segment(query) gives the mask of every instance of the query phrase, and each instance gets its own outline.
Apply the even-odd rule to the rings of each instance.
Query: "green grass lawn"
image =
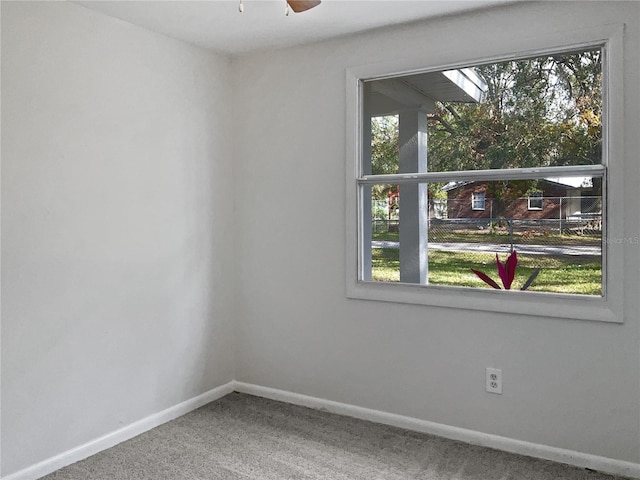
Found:
[[[513,285],[513,289],[519,289],[536,267],[540,269],[540,273],[529,290],[549,292],[592,295],[601,295],[601,257],[556,257],[539,255],[535,256],[519,257],[517,272]],[[497,273],[494,254],[485,253],[429,251],[429,284],[439,285],[490,288],[471,271],[472,268],[482,271],[501,284]],[[385,282],[399,282],[399,249],[375,248],[372,251],[373,280]],[[506,254],[499,257],[502,262],[506,259]]]

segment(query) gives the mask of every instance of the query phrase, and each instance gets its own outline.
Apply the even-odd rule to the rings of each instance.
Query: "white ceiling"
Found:
[[[239,0],[164,1],[154,0],[127,0],[107,1],[85,0],[76,2],[86,7],[166,35],[230,55],[238,55],[252,51],[284,47],[321,40],[380,27],[513,2],[514,0],[324,0],[320,5],[306,12],[285,16],[285,0],[244,0],[244,13],[238,12]]]

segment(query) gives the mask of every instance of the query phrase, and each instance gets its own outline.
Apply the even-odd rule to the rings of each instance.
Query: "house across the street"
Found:
[[[522,197],[498,199],[492,192],[487,182],[458,182],[447,185],[442,189],[447,192],[446,210],[442,208],[436,209],[451,219],[490,219],[500,217],[514,219],[586,219],[600,213],[601,204],[600,197],[594,194],[594,188],[590,178],[573,178],[569,177],[539,180],[536,190]]]

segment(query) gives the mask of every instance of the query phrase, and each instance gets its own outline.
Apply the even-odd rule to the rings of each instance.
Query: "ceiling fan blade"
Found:
[[[320,4],[322,2],[319,0],[287,0],[287,2],[293,11],[297,13],[303,12],[312,8]]]

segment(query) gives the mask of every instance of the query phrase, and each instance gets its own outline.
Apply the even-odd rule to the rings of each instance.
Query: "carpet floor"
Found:
[[[556,463],[470,445],[464,443],[239,393],[233,393],[201,408],[91,457],[46,476],[46,480],[367,480],[622,480],[622,478]]]

